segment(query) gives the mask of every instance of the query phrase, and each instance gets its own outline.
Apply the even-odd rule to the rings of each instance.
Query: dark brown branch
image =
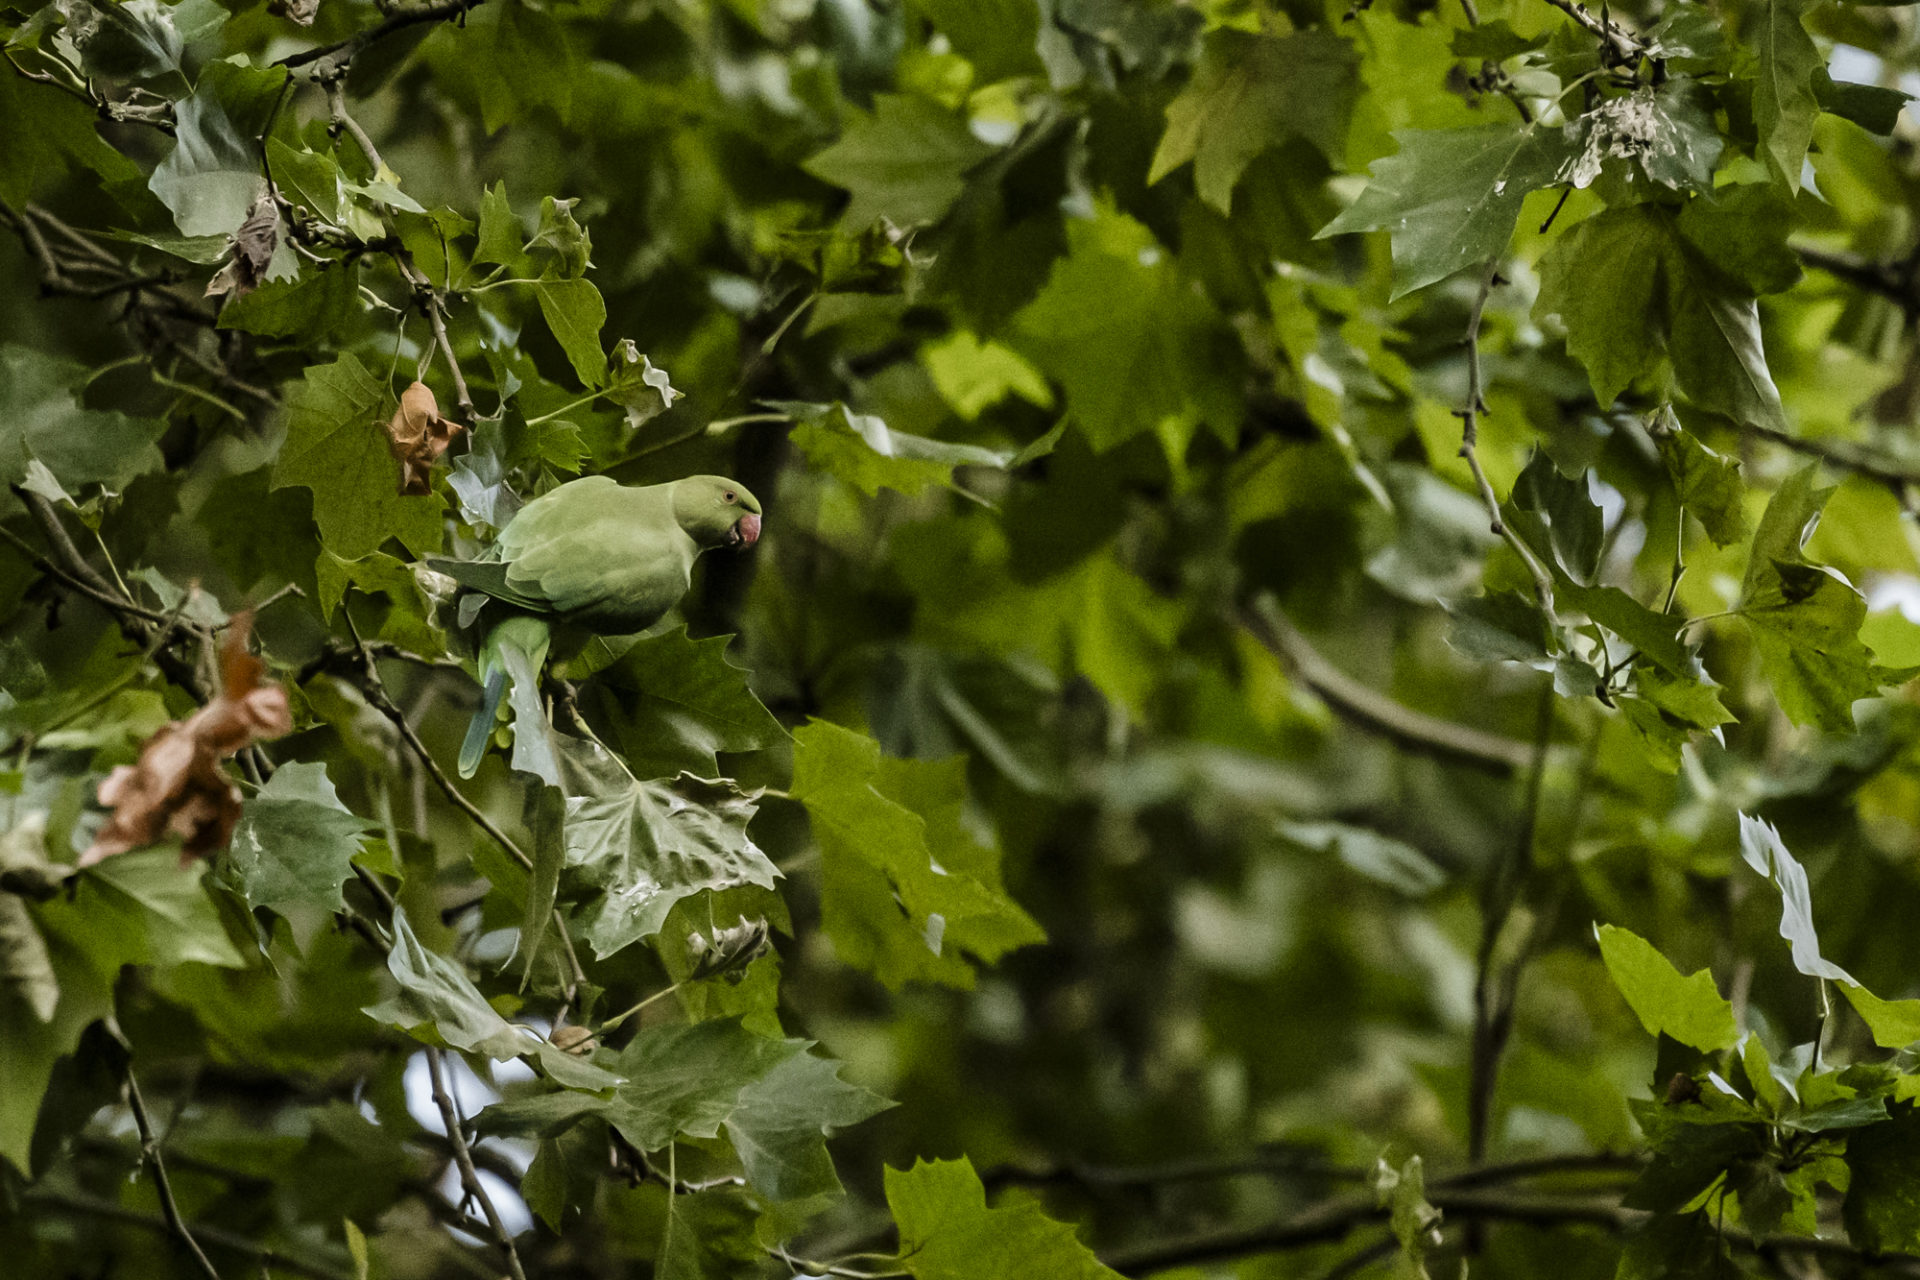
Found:
[[[1564,13],[1598,40],[1615,63],[1624,65],[1637,62],[1647,51],[1642,39],[1607,18],[1595,17],[1579,0],[1545,0],[1548,4]]]
[[[1330,1164],[1316,1152],[1275,1147],[1229,1156],[1203,1156],[1149,1165],[1113,1166],[1076,1162],[1042,1166],[1001,1165],[984,1170],[979,1177],[989,1191],[1008,1186],[1076,1185],[1090,1189],[1125,1189],[1254,1176],[1350,1182],[1366,1180],[1367,1172],[1357,1167]]]
[[[360,677],[356,682],[370,703],[394,725],[409,748],[448,800],[478,826],[521,866],[530,872],[533,868],[532,859],[496,824],[455,786],[440,767],[386,689],[372,653],[356,635],[360,658]]]
[[[1802,263],[1870,293],[1887,298],[1900,306],[1909,319],[1920,313],[1920,294],[1916,293],[1914,271],[1911,261],[1878,261],[1844,251],[1827,249],[1809,244],[1793,244],[1792,248]]]
[[[1175,1268],[1309,1247],[1341,1240],[1362,1226],[1386,1220],[1390,1211],[1368,1200],[1346,1198],[1321,1204],[1284,1222],[1206,1233],[1109,1252],[1102,1261],[1124,1275],[1143,1276]],[[1452,1220],[1485,1223],[1518,1223],[1541,1227],[1592,1226],[1618,1235],[1646,1221],[1649,1215],[1602,1201],[1438,1188],[1429,1191],[1428,1200]],[[1803,1254],[1880,1267],[1902,1275],[1920,1275],[1920,1256],[1864,1251],[1841,1240],[1787,1235],[1754,1236],[1728,1228],[1722,1236],[1731,1247],[1760,1255]]]
[[[1241,622],[1256,639],[1285,662],[1295,676],[1315,691],[1333,710],[1355,726],[1387,738],[1411,752],[1445,759],[1507,777],[1527,767],[1533,755],[1529,744],[1440,719],[1411,709],[1350,677],[1318,653],[1285,616],[1271,596],[1261,596],[1242,612]]]
[[[180,1211],[169,1180],[158,1140],[153,1130],[144,1101],[130,1063],[122,1067],[126,1094],[141,1139],[141,1159],[150,1170],[167,1227],[210,1280],[221,1280],[220,1275],[196,1240]]]
[[[1862,477],[1887,487],[1904,506],[1908,505],[1908,490],[1920,484],[1920,470],[1907,469],[1828,443],[1802,438],[1780,429],[1746,423],[1744,429],[1750,434],[1806,456],[1813,457],[1833,467]]]
[[[52,550],[52,559],[40,559],[37,563],[56,570],[65,584],[91,597],[112,613],[123,635],[148,649],[164,675],[204,704],[211,695],[196,664],[168,649],[168,642],[175,638],[196,638],[198,634],[178,621],[140,606],[100,575],[86,561],[68,535],[53,504],[40,494],[15,488]],[[9,533],[9,541],[19,542]]]
[[[441,1050],[430,1047],[426,1050],[432,1094],[440,1114],[466,1194],[479,1204],[495,1240],[505,1257],[509,1271],[515,1280],[527,1280],[510,1233],[506,1231],[497,1209],[480,1181],[462,1129],[462,1122],[446,1085]]]
[[[1510,1037],[1521,972],[1531,949],[1531,938],[1502,964],[1501,942],[1534,867],[1533,846],[1557,699],[1551,681],[1541,682],[1536,733],[1526,778],[1526,802],[1519,831],[1505,854],[1489,868],[1481,897],[1481,935],[1477,955],[1468,1097],[1468,1143],[1470,1163],[1480,1165],[1485,1159],[1501,1062]]]
[[[486,0],[442,0],[426,7],[397,10],[380,23],[339,42],[293,54],[278,60],[274,65],[295,68],[325,61],[342,67],[365,48],[394,33],[419,24],[461,19],[468,12]]]
[[[256,1266],[308,1276],[315,1280],[352,1280],[352,1274],[344,1269],[283,1254],[257,1241],[205,1224],[196,1226],[198,1239],[213,1248],[238,1255]],[[172,1229],[164,1218],[127,1208],[114,1202],[84,1195],[63,1193],[36,1187],[27,1189],[20,1195],[23,1202],[51,1210],[127,1224],[161,1235],[171,1234]]]

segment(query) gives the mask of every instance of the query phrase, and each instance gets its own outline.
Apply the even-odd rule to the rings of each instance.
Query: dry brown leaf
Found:
[[[455,436],[465,428],[440,416],[435,395],[424,383],[415,380],[401,395],[398,408],[386,427],[392,453],[402,466],[400,492],[404,495],[421,495],[429,492],[433,464],[445,451]]]
[[[268,7],[270,11],[281,15],[301,26],[310,26],[317,16],[320,0],[270,0]]]
[[[236,298],[250,293],[263,281],[278,244],[279,234],[278,208],[271,194],[263,194],[252,205],[246,218],[232,236],[232,254],[230,260],[208,284],[205,295],[211,297],[231,292]]]
[[[98,802],[113,809],[113,815],[78,861],[81,867],[176,836],[183,841],[183,860],[210,856],[227,845],[241,811],[241,794],[218,762],[256,741],[284,736],[293,727],[286,688],[261,680],[266,664],[246,650],[252,615],[245,611],[232,619],[221,654],[223,686],[221,694],[188,718],[165,726],[145,742],[136,765],[116,767],[99,787]]]

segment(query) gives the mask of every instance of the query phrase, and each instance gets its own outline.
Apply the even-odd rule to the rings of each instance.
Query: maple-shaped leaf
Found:
[[[1444,130],[1408,130],[1394,134],[1402,150],[1372,164],[1369,184],[1353,204],[1319,232],[1317,238],[1360,231],[1389,231],[1394,265],[1394,299],[1505,252],[1526,195],[1557,182],[1577,151],[1564,132],[1530,123]]]

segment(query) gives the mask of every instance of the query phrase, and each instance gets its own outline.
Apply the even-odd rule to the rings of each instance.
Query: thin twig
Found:
[[[274,65],[294,68],[326,61],[342,68],[362,50],[391,34],[415,25],[463,18],[468,11],[483,4],[486,0],[443,0],[439,3],[419,8],[396,10],[381,23],[335,43],[299,52],[279,59]]]
[[[418,266],[389,224],[390,254],[397,268],[414,293],[418,307],[427,318],[437,347],[444,359],[454,386],[456,406],[466,426],[472,427],[477,411],[447,330],[445,295]],[[332,120],[349,134],[377,172],[384,168],[384,162],[371,138],[347,110],[341,74],[323,80]]]
[[[1529,744],[1434,717],[1408,707],[1355,680],[1319,654],[1286,617],[1272,596],[1262,595],[1242,611],[1240,621],[1257,640],[1284,661],[1296,677],[1313,689],[1334,711],[1358,727],[1385,737],[1412,752],[1439,757],[1506,777],[1525,769],[1533,756]]]
[[[1886,487],[1904,507],[1909,504],[1909,489],[1920,485],[1920,469],[1908,469],[1824,442],[1802,438],[1780,429],[1749,423],[1742,428],[1750,434],[1806,456],[1813,457],[1837,469],[1857,475]]]
[[[478,1176],[462,1128],[462,1123],[446,1085],[441,1050],[430,1046],[426,1051],[432,1094],[445,1128],[466,1194],[479,1204],[497,1244],[504,1253],[509,1270],[515,1280],[527,1280],[511,1235],[507,1232],[499,1213]]]
[[[123,1076],[128,1100],[140,1136],[142,1159],[151,1172],[164,1217],[169,1228],[210,1280],[223,1280],[196,1240],[180,1211],[167,1174],[159,1143],[153,1131],[147,1110],[130,1062],[123,1066]]]
[[[90,566],[67,533],[53,504],[43,496],[17,487],[15,491],[27,507],[51,548],[53,560],[37,559],[38,564],[57,569],[63,581],[102,604],[113,614],[123,635],[148,650],[164,675],[203,704],[210,699],[210,687],[192,661],[171,652],[165,641],[170,630],[175,637],[204,638],[196,629],[133,602]],[[6,538],[36,555],[11,533],[7,531]]]
[[[1916,293],[1912,260],[1879,261],[1844,251],[1827,249],[1816,245],[1797,243],[1790,246],[1803,263],[1863,290],[1886,298],[1897,304],[1911,321],[1920,311],[1920,294]]]
[[[1479,341],[1485,307],[1492,289],[1498,280],[1498,258],[1489,262],[1470,312],[1464,343],[1467,357],[1468,382],[1463,408],[1455,412],[1462,422],[1462,442],[1458,452],[1469,468],[1477,490],[1489,514],[1491,531],[1506,542],[1521,560],[1534,580],[1536,594],[1543,609],[1551,615],[1553,596],[1553,581],[1551,575],[1535,554],[1502,517],[1499,501],[1480,462],[1477,451],[1479,418],[1485,411]]]
[[[1482,927],[1477,957],[1468,1100],[1468,1161],[1477,1166],[1485,1159],[1500,1064],[1510,1036],[1519,981],[1530,947],[1525,945],[1502,966],[1499,945],[1534,866],[1533,847],[1557,700],[1551,680],[1541,682],[1535,740],[1527,774],[1525,805],[1519,831],[1507,851],[1489,870],[1482,897]]]
[[[207,1224],[197,1226],[198,1238],[208,1246],[238,1255],[253,1265],[273,1271],[286,1271],[310,1277],[314,1280],[352,1280],[352,1273],[345,1269],[287,1255],[259,1242]],[[121,1223],[164,1235],[173,1231],[164,1218],[128,1208],[112,1201],[78,1194],[57,1192],[43,1187],[31,1187],[21,1193],[21,1201],[45,1209]]]
[[[360,653],[362,678],[359,684],[370,703],[393,723],[406,743],[444,795],[526,870],[533,871],[533,860],[494,822],[456,787],[437,763],[386,689],[371,652],[356,633],[354,637]]]

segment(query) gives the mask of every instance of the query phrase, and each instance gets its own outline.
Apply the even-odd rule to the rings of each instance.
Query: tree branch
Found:
[[[272,1270],[288,1271],[320,1280],[354,1280],[348,1270],[283,1254],[257,1241],[202,1223],[197,1229],[198,1238],[209,1246],[239,1255],[252,1264]],[[123,1223],[163,1235],[173,1233],[166,1219],[127,1208],[109,1200],[33,1187],[21,1192],[21,1201],[51,1210]]]
[[[466,1193],[479,1204],[497,1244],[503,1252],[513,1280],[527,1280],[511,1236],[506,1230],[497,1210],[478,1177],[462,1128],[462,1122],[445,1083],[442,1054],[438,1048],[429,1047],[426,1051],[432,1094],[441,1116]]]
[[[419,24],[461,19],[468,11],[483,4],[486,0],[443,0],[437,3],[418,8],[396,10],[380,23],[336,43],[299,52],[279,59],[274,65],[295,68],[325,61],[343,67],[362,50],[396,32]]]
[[[1742,426],[1747,433],[1806,456],[1816,458],[1833,467],[1875,482],[1889,489],[1902,505],[1910,507],[1909,489],[1920,484],[1920,470],[1910,470],[1825,443],[1796,436],[1780,429],[1749,423]]]
[[[1288,620],[1271,595],[1263,595],[1241,612],[1241,624],[1336,712],[1357,727],[1390,739],[1410,752],[1443,758],[1501,776],[1509,776],[1528,767],[1533,751],[1528,744],[1420,713],[1357,681],[1325,659]]]
[[[1888,299],[1900,307],[1910,321],[1920,313],[1920,294],[1916,294],[1913,260],[1879,261],[1841,250],[1831,250],[1814,245],[1797,243],[1790,246],[1803,263],[1865,291]]]
[[[151,1172],[166,1224],[210,1280],[223,1280],[196,1240],[180,1211],[167,1174],[158,1139],[155,1135],[130,1060],[122,1068],[127,1097],[141,1139],[141,1158]]]
[[[40,494],[16,487],[16,492],[43,533],[53,554],[51,559],[42,557],[9,531],[0,530],[6,538],[34,558],[35,565],[54,572],[66,585],[92,598],[113,615],[123,635],[147,649],[164,675],[204,705],[211,696],[196,663],[171,652],[167,646],[172,637],[167,632],[198,638],[198,633],[178,620],[140,606],[93,569],[69,537],[53,504]]]
[[[1462,442],[1458,453],[1468,466],[1477,490],[1489,514],[1491,531],[1504,540],[1520,559],[1534,580],[1536,595],[1543,610],[1552,617],[1553,581],[1551,575],[1532,550],[1503,519],[1499,501],[1478,458],[1477,449],[1479,417],[1485,411],[1479,341],[1485,307],[1492,289],[1498,280],[1498,258],[1490,261],[1471,309],[1464,344],[1467,356],[1468,382],[1464,405],[1456,414],[1462,421]]]
[[[1283,1222],[1193,1235],[1182,1239],[1155,1242],[1107,1253],[1101,1260],[1124,1275],[1141,1276],[1176,1268],[1314,1246],[1339,1241],[1361,1226],[1387,1220],[1390,1209],[1356,1197],[1325,1202]],[[1444,1188],[1430,1190],[1427,1200],[1455,1220],[1486,1223],[1507,1222],[1543,1227],[1592,1226],[1619,1235],[1646,1221],[1650,1215],[1601,1201]],[[1804,1254],[1885,1268],[1898,1274],[1920,1276],[1920,1256],[1865,1251],[1841,1240],[1790,1235],[1755,1236],[1728,1228],[1721,1236],[1732,1247],[1759,1255]]]
[[[371,704],[394,725],[407,745],[448,800],[470,819],[523,868],[529,871],[533,870],[533,860],[509,836],[455,786],[437,763],[386,689],[372,654],[356,632],[355,639],[360,657],[361,679],[356,682]]]

